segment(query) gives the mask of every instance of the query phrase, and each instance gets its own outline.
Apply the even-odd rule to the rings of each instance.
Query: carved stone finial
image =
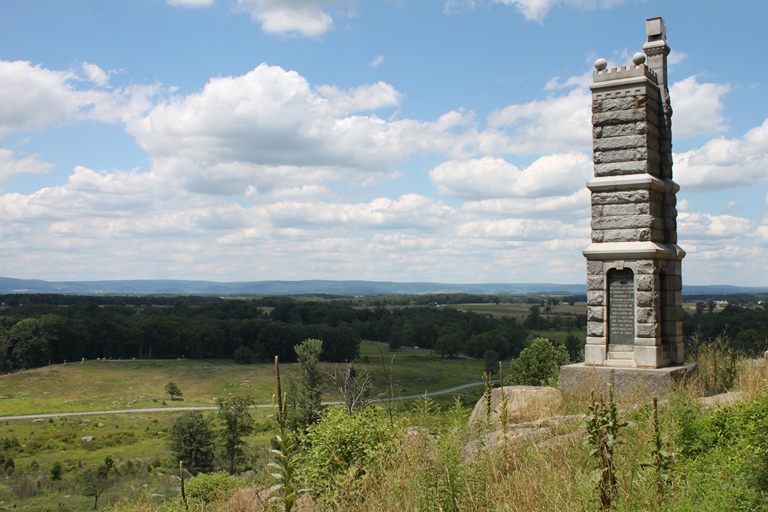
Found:
[[[639,66],[645,63],[646,59],[646,55],[642,52],[638,52],[633,55],[632,60],[635,65]]]
[[[607,67],[607,60],[603,58],[599,58],[595,61],[594,66],[597,71],[601,71],[606,69]]]

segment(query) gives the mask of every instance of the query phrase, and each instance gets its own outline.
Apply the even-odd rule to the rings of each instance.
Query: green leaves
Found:
[[[599,502],[603,511],[609,510],[616,490],[616,472],[614,462],[614,450],[620,430],[628,426],[629,422],[620,422],[618,418],[618,407],[613,396],[612,390],[609,386],[609,395],[608,402],[604,401],[602,396],[596,400],[593,392],[592,401],[588,407],[588,413],[585,424],[587,435],[585,445],[590,447],[589,456],[595,459],[596,467],[592,474],[595,481],[595,488],[598,492]]]

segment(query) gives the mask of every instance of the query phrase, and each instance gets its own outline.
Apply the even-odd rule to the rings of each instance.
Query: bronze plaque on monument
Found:
[[[634,345],[635,308],[633,272],[628,269],[611,271],[608,276],[608,299],[609,321],[609,344]]]

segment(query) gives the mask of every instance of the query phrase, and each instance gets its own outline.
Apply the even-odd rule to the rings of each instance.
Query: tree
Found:
[[[55,341],[54,337],[48,330],[46,324],[39,318],[25,318],[14,325],[7,333],[5,344],[7,348],[11,350],[10,358],[14,367],[25,369],[43,366],[49,363],[50,345]]]
[[[253,419],[249,411],[254,402],[251,396],[243,397],[234,396],[229,398],[216,399],[218,409],[217,416],[224,424],[224,429],[218,434],[223,444],[223,450],[226,458],[229,462],[230,466],[230,474],[234,474],[237,456],[242,453],[242,447],[246,442],[242,439],[253,431]]]
[[[489,349],[484,352],[483,356],[485,367],[485,373],[491,374],[499,369],[499,364],[500,358],[499,354],[495,350]]]
[[[323,344],[322,340],[310,338],[305,340],[300,344],[294,347],[298,360],[299,370],[299,379],[291,381],[289,388],[289,399],[292,405],[292,413],[290,419],[291,427],[295,429],[303,429],[320,420],[322,385],[321,375],[318,366]]]
[[[518,358],[513,360],[510,364],[510,373],[504,379],[505,385],[529,385],[536,386],[545,385],[549,382],[558,378],[559,372],[559,367],[569,362],[569,354],[562,345],[555,347],[547,338],[536,338],[529,347],[523,350]]]
[[[584,344],[579,338],[572,334],[568,334],[564,342],[564,345],[569,355],[571,362],[575,362],[579,360],[582,356],[582,351]]]
[[[214,451],[214,441],[215,437],[209,423],[199,411],[190,411],[184,413],[177,418],[170,429],[170,449],[173,453],[177,463],[182,460],[185,468],[193,474],[213,471]]]
[[[369,373],[365,369],[357,370],[351,362],[341,369],[335,366],[333,371],[328,374],[342,395],[343,401],[348,414],[352,414],[365,408],[376,400],[376,397],[372,395],[372,379]]]
[[[172,401],[176,396],[180,397],[182,396],[182,392],[174,381],[169,381],[165,386],[165,392],[170,395]]]
[[[529,313],[524,321],[524,326],[529,329],[536,329],[543,328],[544,320],[541,315],[541,310],[539,305],[532,305],[529,309]]]
[[[88,469],[79,475],[79,480],[82,487],[82,495],[89,497],[94,497],[94,505],[93,509],[96,511],[99,497],[113,484],[109,477],[109,469],[102,463],[96,470]]]
[[[459,354],[464,347],[464,341],[465,337],[459,328],[452,328],[438,337],[435,343],[435,351],[442,356],[453,357]]]

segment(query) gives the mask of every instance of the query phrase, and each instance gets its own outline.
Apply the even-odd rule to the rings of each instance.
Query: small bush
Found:
[[[189,498],[205,503],[221,502],[227,499],[244,486],[244,481],[237,477],[228,475],[225,471],[215,472],[216,473],[201,474],[189,480],[186,484],[186,492]]]
[[[63,465],[60,460],[56,459],[57,460],[52,461],[49,472],[49,476],[52,481],[56,481],[61,480],[63,471]]]
[[[309,487],[329,487],[336,477],[352,471],[358,476],[366,473],[368,464],[381,452],[392,446],[397,437],[397,427],[375,407],[369,407],[350,415],[341,407],[334,407],[327,410],[322,421],[309,427],[307,434],[302,438],[302,442],[308,447],[302,463],[301,472]]]
[[[523,350],[518,358],[513,360],[510,364],[510,373],[504,379],[504,385],[528,385],[533,386],[550,385],[557,382],[559,375],[559,367],[569,363],[569,356],[567,350],[561,345],[556,347],[547,338],[535,338],[529,347]]]

